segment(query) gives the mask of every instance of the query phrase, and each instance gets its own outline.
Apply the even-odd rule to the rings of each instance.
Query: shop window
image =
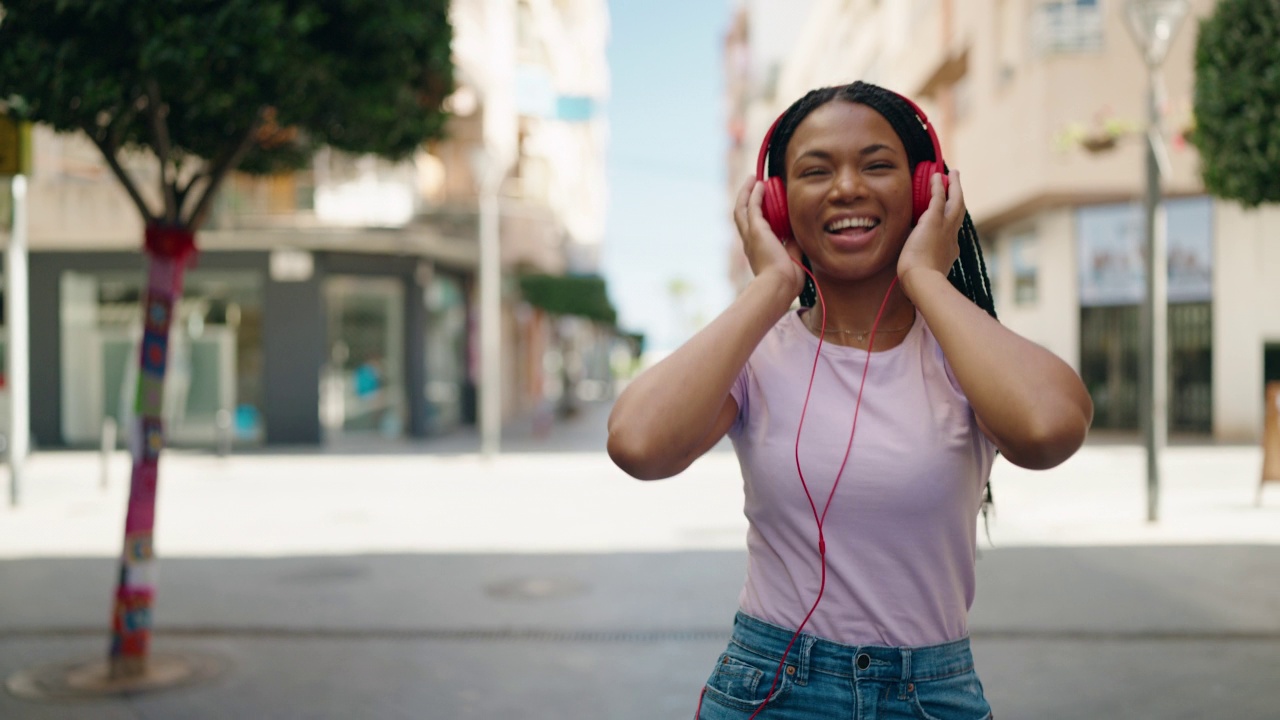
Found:
[[[1081,376],[1093,399],[1095,410],[1093,428],[1135,430],[1139,428],[1140,363],[1142,359],[1140,307],[1135,305],[1081,307]],[[1210,302],[1170,303],[1167,316],[1168,358],[1168,427],[1169,431],[1208,434],[1212,429],[1212,307]]]
[[[260,444],[266,435],[262,423],[262,307],[260,278],[253,272],[192,270],[185,277],[183,297],[177,303],[169,335],[163,413],[168,443],[175,446],[216,447],[229,440],[236,444]],[[112,418],[125,433],[132,424],[137,385],[144,279],[140,273],[107,272],[97,273],[65,272],[60,280],[61,318],[62,436],[69,445],[97,444],[104,419]]]
[[[1081,307],[1081,352],[1080,373],[1094,404],[1093,429],[1136,430],[1139,424],[1139,377],[1141,357],[1139,309],[1135,306]]]
[[[1076,213],[1080,303],[1086,306],[1131,304],[1142,304],[1145,296],[1144,220],[1139,205],[1125,203],[1082,207]],[[1168,282],[1167,291],[1169,303],[1195,303],[1211,301],[1213,268],[1212,201],[1206,197],[1170,199],[1165,202]]]
[[[1167,308],[1168,398],[1168,429],[1173,432],[1210,433],[1212,429],[1212,307],[1210,302],[1170,303]]]
[[[467,310],[463,285],[460,279],[444,274],[436,273],[423,293],[428,317],[425,341],[427,424],[429,433],[438,434],[452,430],[463,422],[463,398],[467,377]]]
[[[329,354],[320,389],[320,418],[330,439],[345,434],[379,435],[393,439],[403,434],[407,408],[404,375],[404,288],[400,279],[387,277],[334,276],[325,280],[324,292],[328,331]]]

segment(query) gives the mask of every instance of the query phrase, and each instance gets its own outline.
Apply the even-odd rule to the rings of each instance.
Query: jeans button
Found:
[[[856,657],[855,662],[857,668],[861,670],[866,670],[870,664],[870,659],[869,655],[865,653],[861,653]]]

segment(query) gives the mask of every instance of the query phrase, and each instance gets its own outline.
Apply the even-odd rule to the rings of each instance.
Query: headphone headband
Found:
[[[885,90],[903,101],[912,111],[928,135],[934,151],[934,160],[920,160],[910,168],[912,183],[912,222],[917,222],[929,205],[932,194],[931,186],[933,173],[942,174],[944,191],[949,185],[942,156],[940,142],[932,124],[919,106],[908,98],[898,93]],[[764,215],[776,235],[783,240],[790,238],[791,230],[783,179],[778,177],[768,178],[765,166],[773,133],[788,112],[784,111],[773,123],[765,135],[758,156],[756,174],[757,180],[765,183],[763,206]]]
[[[772,135],[786,113],[784,110],[773,122],[766,133],[758,155],[756,175],[758,179],[763,180],[765,177],[765,163]]]
[[[940,166],[944,165],[939,139],[932,124],[923,111],[915,102],[903,95],[894,93],[898,97],[904,101],[914,112],[930,138],[934,150],[935,156],[934,161]]]
[[[934,151],[934,162],[943,165],[942,153],[939,139],[933,126],[924,112],[916,103],[904,95],[892,91],[888,91],[900,99],[909,106],[927,133]],[[773,122],[765,134],[758,156],[756,171],[757,179],[762,180],[766,179],[766,169],[765,165],[772,136],[780,122],[787,114],[785,109]]]

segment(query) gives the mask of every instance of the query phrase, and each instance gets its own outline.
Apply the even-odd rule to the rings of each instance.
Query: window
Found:
[[[225,440],[219,417],[230,417],[233,443],[255,445],[264,441],[263,409],[262,282],[255,271],[193,269],[185,277],[182,297],[175,306],[169,335],[163,411],[167,439],[174,447],[212,447]],[[142,300],[146,292],[145,278],[134,272],[66,272],[60,277],[61,315],[62,435],[67,444],[82,446],[98,442],[102,421],[109,416],[123,429],[131,426],[138,389],[138,360],[143,330]]]
[[[1141,360],[1139,307],[1130,305],[1081,307],[1080,373],[1094,404],[1093,429],[1134,430],[1140,426],[1139,401],[1139,379]]]
[[[1012,267],[1014,300],[1016,305],[1032,305],[1038,301],[1038,244],[1034,231],[1015,234],[1009,241],[1009,253]]]
[[[454,429],[463,422],[463,405],[467,374],[467,309],[465,299],[465,288],[461,278],[445,273],[434,273],[425,287],[423,298],[428,318],[424,340],[425,386],[428,432],[438,434]]]
[[[407,412],[404,372],[404,286],[399,278],[346,275],[332,275],[324,280],[325,311],[328,322],[329,360],[324,371],[320,388],[320,414],[322,425],[331,437],[353,433],[395,438],[401,436]]]
[[[1076,212],[1076,237],[1078,256],[1080,303],[1086,306],[1131,304],[1141,304],[1145,295],[1145,222],[1139,205],[1124,203],[1080,207]],[[1212,296],[1213,252],[1212,223],[1212,200],[1207,197],[1169,199],[1164,202],[1168,280],[1167,290],[1169,302],[1208,302]]]
[[[1103,44],[1103,17],[1097,0],[1044,0],[1036,5],[1033,12],[1031,32],[1032,46],[1039,55],[1099,50]]]
[[[1095,405],[1093,428],[1135,430],[1140,428],[1139,391],[1141,352],[1140,307],[1135,305],[1081,307],[1081,374]],[[1212,432],[1212,307],[1210,302],[1170,303],[1167,320],[1169,361],[1167,422],[1170,431],[1206,434]]]

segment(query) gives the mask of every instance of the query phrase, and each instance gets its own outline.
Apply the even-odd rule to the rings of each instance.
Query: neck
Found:
[[[824,303],[820,302],[805,317],[806,324],[816,333],[822,329],[824,319],[827,333],[835,335],[850,335],[869,334],[883,303],[884,310],[877,328],[877,334],[909,328],[914,323],[915,309],[899,284],[894,284],[892,277],[857,283],[820,282]]]

